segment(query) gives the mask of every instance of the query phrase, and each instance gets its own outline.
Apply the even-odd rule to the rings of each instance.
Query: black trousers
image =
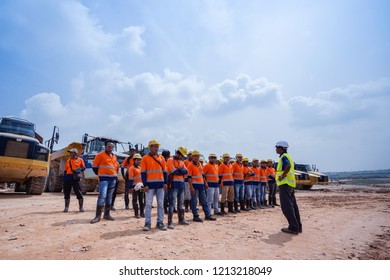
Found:
[[[138,209],[142,215],[144,213],[145,203],[145,192],[140,190],[136,191],[135,192],[133,188],[132,199],[132,203],[135,214],[138,214]]]
[[[81,190],[80,181],[78,180],[71,180],[69,181],[64,181],[63,186],[64,195],[64,199],[70,199],[70,196],[72,188],[73,187],[74,192],[77,197],[77,199],[82,199],[83,197]]]
[[[284,184],[279,186],[279,193],[281,208],[283,213],[287,220],[289,224],[289,229],[298,232],[301,227],[302,227],[299,210],[295,196],[295,189],[286,184]]]

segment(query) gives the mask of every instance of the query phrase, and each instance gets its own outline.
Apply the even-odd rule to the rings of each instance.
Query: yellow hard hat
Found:
[[[245,162],[249,162],[249,159],[245,157],[245,159],[244,157],[242,161]]]
[[[230,159],[229,161],[230,163],[234,163],[236,161],[234,159]]]
[[[160,144],[156,139],[152,139],[153,140],[150,140],[148,145],[149,149],[152,145],[156,145],[160,146]]]
[[[228,157],[226,158],[230,158],[230,155],[228,153],[224,153],[222,157],[224,158]]]
[[[133,159],[142,159],[142,157],[139,153],[135,153],[133,156]]]
[[[254,159],[253,157],[252,162],[259,161],[259,159],[255,158]]]
[[[200,162],[204,162],[203,158],[200,158],[199,160]]]
[[[215,157],[216,158],[217,157],[216,154],[212,153],[209,154],[209,159],[211,157]]]
[[[196,150],[194,150],[193,152],[192,150],[192,155],[195,156],[200,156],[200,152]]]
[[[244,156],[240,153],[237,153],[236,156],[236,158],[241,157],[242,157]]]
[[[273,160],[272,159],[268,159],[267,162],[273,162]]]
[[[266,160],[262,159],[264,160],[261,160],[261,163],[266,163]]]
[[[178,147],[177,151],[180,152],[181,155],[185,157],[187,154],[187,148],[183,146],[179,146],[181,147]]]

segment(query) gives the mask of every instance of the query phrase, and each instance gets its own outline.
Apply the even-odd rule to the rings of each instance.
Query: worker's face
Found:
[[[159,147],[159,145],[151,145],[150,148],[151,153],[153,154],[157,154]]]
[[[192,157],[192,161],[196,163],[196,164],[200,162],[199,161],[200,156],[198,155],[193,155]]]
[[[254,161],[253,164],[253,166],[258,167],[259,166],[259,162],[258,161]]]
[[[215,164],[216,162],[216,157],[209,157],[209,161],[211,164]]]
[[[77,154],[74,152],[70,152],[70,157],[73,159],[77,157]]]
[[[273,162],[269,161],[268,160],[267,165],[268,167],[272,167],[273,166]]]
[[[228,157],[224,157],[223,160],[225,164],[228,164],[230,160],[230,158]]]
[[[108,143],[107,143],[105,147],[105,151],[110,154],[111,153],[113,152],[114,148],[114,144],[110,142]]]
[[[236,157],[237,162],[240,163],[242,162],[242,157]]]
[[[248,161],[243,161],[242,164],[243,162],[243,166],[247,167],[248,165]]]
[[[141,159],[134,159],[134,163],[135,167],[139,167],[141,163]]]
[[[278,154],[282,154],[283,152],[283,148],[281,147],[276,147],[276,153]]]

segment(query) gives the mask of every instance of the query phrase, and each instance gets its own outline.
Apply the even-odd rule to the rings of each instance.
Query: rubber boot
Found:
[[[100,221],[102,212],[103,206],[97,206],[96,209],[96,215],[94,219],[92,221],[91,219],[91,223],[96,223]]]
[[[109,220],[113,221],[114,219],[110,214],[110,212],[111,208],[112,210],[111,205],[106,205],[105,209],[104,210],[104,214],[103,219]]]
[[[184,202],[185,208],[185,212],[189,212],[190,201],[189,200],[185,200]]]
[[[184,209],[179,209],[178,212],[178,216],[179,224],[184,225],[189,225],[189,224],[185,219],[184,213]]]
[[[241,200],[240,203],[240,207],[242,211],[250,211],[246,208],[245,204],[245,200]]]
[[[65,199],[65,207],[63,211],[64,212],[68,212],[70,203],[70,199]]]
[[[81,199],[78,199],[79,203],[79,210],[80,212],[84,212],[83,203],[84,199],[83,198],[79,198]]]
[[[258,208],[256,206],[256,202],[252,201],[251,202],[251,208],[252,210],[256,210]]]
[[[225,204],[223,203],[220,204],[221,209],[220,213],[222,214],[220,215],[226,215],[227,214],[224,209],[225,209]]]
[[[238,207],[238,201],[234,201],[234,210],[235,212],[240,213],[240,209]]]
[[[248,211],[252,210],[251,205],[251,201],[252,200],[248,199],[247,198],[246,203]]]
[[[172,220],[173,216],[173,213],[168,212],[168,229],[174,229],[174,225]]]
[[[273,205],[275,206],[279,206],[279,204],[277,204],[277,201],[275,196],[273,199]]]
[[[228,202],[228,213],[236,213],[233,208],[233,202]]]

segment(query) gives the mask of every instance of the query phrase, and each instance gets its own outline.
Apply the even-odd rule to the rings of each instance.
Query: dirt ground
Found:
[[[297,198],[303,222],[303,233],[295,236],[279,231],[287,223],[279,207],[272,209],[258,210],[218,217],[217,221],[193,222],[191,213],[186,213],[186,217],[190,222],[189,226],[177,225],[177,215],[174,216],[175,229],[163,231],[154,228],[149,232],[142,232],[144,219],[135,219],[132,210],[125,210],[123,195],[118,196],[116,203],[117,210],[112,214],[116,221],[103,220],[95,225],[88,222],[94,217],[97,193],[88,193],[85,197],[85,213],[78,212],[77,199],[72,195],[70,212],[63,213],[63,193],[45,193],[39,197],[16,193],[0,192],[0,240],[2,244],[0,259],[5,260],[70,260],[74,259],[91,260],[105,259],[124,260],[154,260],[167,259],[196,260],[257,259],[276,260],[290,259],[299,260],[341,259],[390,260],[390,185],[357,186],[351,185],[332,186],[316,186],[310,191],[297,190]],[[153,227],[156,221],[156,207],[152,211]]]

